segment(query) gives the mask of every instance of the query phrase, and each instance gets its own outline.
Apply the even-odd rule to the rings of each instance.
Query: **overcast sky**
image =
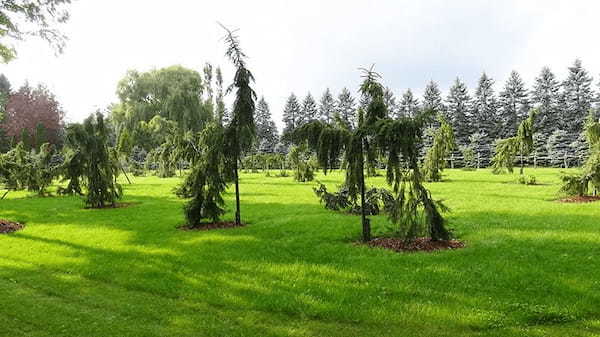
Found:
[[[18,45],[18,59],[0,67],[15,87],[27,80],[32,84],[43,82],[55,93],[65,109],[68,121],[80,121],[96,109],[117,101],[115,91],[117,82],[128,69],[146,70],[177,64],[200,70],[205,62],[224,66],[226,83],[231,82],[231,72],[223,55],[225,48],[221,39],[223,33],[216,21],[239,30],[242,45],[250,59],[249,64],[256,77],[256,92],[266,97],[278,126],[285,101],[291,91],[302,97],[309,91],[318,98],[327,86],[336,94],[345,86],[355,93],[361,76],[357,69],[374,63],[377,71],[383,75],[383,82],[399,96],[408,87],[420,95],[426,82],[433,78],[445,92],[456,76],[460,76],[472,90],[483,70],[495,79],[497,93],[512,69],[519,71],[529,86],[543,65],[548,65],[562,78],[575,58],[580,58],[598,83],[600,69],[600,46],[597,23],[600,1],[480,1],[348,1],[228,1],[80,0],[73,3],[70,22],[62,29],[70,39],[64,54],[57,56],[42,42],[28,41]]]

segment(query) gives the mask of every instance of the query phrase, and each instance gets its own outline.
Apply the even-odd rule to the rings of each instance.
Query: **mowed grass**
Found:
[[[175,228],[184,222],[181,201],[170,192],[180,178],[161,179],[154,177],[134,178],[135,185],[125,185],[125,201],[135,204],[125,209],[85,210],[79,197],[40,198],[19,192],[0,202],[0,217],[26,222],[25,230],[0,237],[0,336],[26,336],[600,336],[600,204],[562,204],[557,202],[558,169],[527,169],[543,185],[525,186],[516,184],[516,175],[493,176],[487,169],[473,172],[447,170],[445,182],[428,184],[435,198],[444,199],[450,208],[449,227],[468,245],[465,249],[427,253],[398,253],[354,244],[360,233],[359,217],[327,211],[318,202],[311,189],[316,183],[298,183],[289,178],[268,178],[261,174],[242,174],[242,216],[248,227],[187,233]],[[344,180],[342,172],[317,177],[332,187]],[[385,216],[373,218],[376,233],[384,230]],[[228,219],[232,219],[232,194],[227,194]],[[384,184],[383,177],[369,179],[370,184]]]

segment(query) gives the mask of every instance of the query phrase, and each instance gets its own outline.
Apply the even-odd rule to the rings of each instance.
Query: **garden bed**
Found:
[[[398,238],[376,238],[368,242],[367,244],[372,247],[378,247],[388,249],[399,252],[406,252],[427,251],[427,252],[439,250],[454,249],[463,248],[466,246],[463,242],[456,240],[441,240],[435,241],[425,237],[420,237],[410,241]]]
[[[572,196],[570,197],[565,198],[558,200],[558,201],[562,203],[585,203],[594,202],[600,200],[600,196]]]
[[[204,223],[200,225],[196,226],[183,225],[177,228],[184,231],[203,231],[219,229],[225,229],[230,228],[243,227],[247,225],[243,223],[239,224],[236,224],[235,222],[217,222],[213,223]]]
[[[0,234],[6,234],[14,232],[20,230],[24,228],[24,225],[17,222],[11,221],[10,220],[0,219]]]

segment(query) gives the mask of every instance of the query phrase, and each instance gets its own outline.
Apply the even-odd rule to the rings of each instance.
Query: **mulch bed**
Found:
[[[558,200],[559,202],[564,203],[587,203],[596,201],[600,200],[600,196],[573,196],[571,197],[570,197]]]
[[[198,226],[195,226],[183,225],[177,228],[184,231],[203,231],[219,229],[225,229],[229,228],[242,227],[247,225],[243,223],[242,223],[238,225],[234,222],[218,222],[214,223],[205,223]]]
[[[2,219],[0,219],[0,234],[6,234],[14,232],[22,229],[25,227],[22,224],[8,220]]]
[[[457,240],[445,240],[433,241],[431,238],[421,237],[410,241],[407,241],[403,239],[395,238],[376,238],[367,243],[370,247],[378,247],[393,250],[399,252],[409,252],[424,251],[429,252],[437,250],[456,249],[465,247],[465,243]]]
[[[138,203],[132,202],[124,202],[120,203],[115,203],[115,205],[108,204],[101,208],[89,207],[90,206],[84,208],[86,209],[106,209],[125,208],[130,207],[135,205]]]

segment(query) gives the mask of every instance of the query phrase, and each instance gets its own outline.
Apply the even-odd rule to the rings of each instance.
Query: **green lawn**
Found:
[[[360,235],[359,217],[324,210],[312,192],[313,183],[296,183],[290,178],[267,178],[262,174],[242,174],[242,216],[248,227],[202,232],[182,232],[174,227],[183,223],[182,202],[170,192],[180,179],[135,178],[135,185],[125,185],[125,201],[135,203],[131,208],[86,210],[78,197],[39,198],[22,193],[11,193],[8,200],[0,201],[0,217],[27,223],[24,231],[0,236],[0,336],[416,336],[600,336],[600,204],[563,204],[556,202],[558,170],[540,169],[526,172],[535,174],[540,186],[525,186],[514,183],[516,175],[493,176],[487,169],[475,172],[447,171],[446,182],[429,184],[435,198],[442,198],[452,210],[448,224],[467,245],[466,249],[428,253],[399,253],[352,244]],[[338,172],[317,178],[332,186],[342,181],[342,174]],[[373,219],[375,231],[381,231],[386,222],[384,216]],[[384,178],[369,179],[370,183],[383,184]],[[231,210],[232,194],[226,196]]]

